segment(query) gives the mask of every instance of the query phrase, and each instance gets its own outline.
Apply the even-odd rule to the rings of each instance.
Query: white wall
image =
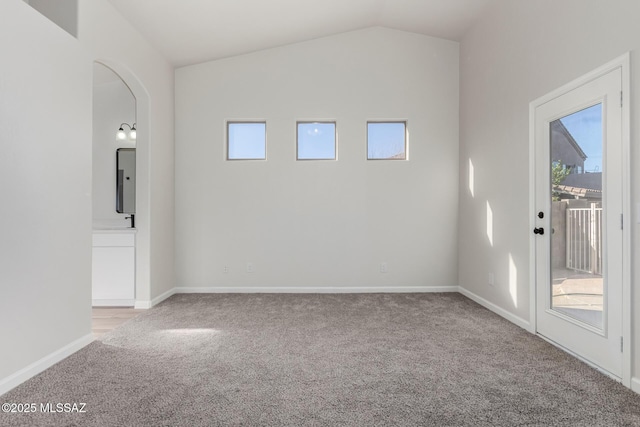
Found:
[[[136,111],[135,99],[126,85],[118,77],[117,81],[107,82],[96,84],[93,89],[93,207],[93,226],[117,226],[126,227],[130,226],[130,220],[125,219],[127,214],[116,213],[116,149],[121,148],[135,148],[135,141],[125,140],[117,140],[115,136],[118,129],[123,122],[132,125],[136,121],[135,117]],[[95,63],[94,67],[106,67]],[[124,126],[125,132],[130,130]]]
[[[72,343],[85,344],[91,339],[91,100],[92,74],[91,61],[74,38],[20,0],[0,1],[0,50],[2,54],[0,61],[0,195],[0,337],[0,394],[7,386],[8,377],[40,359]]]
[[[150,189],[145,201],[147,232],[136,235],[147,242],[145,289],[138,289],[147,302],[173,288],[173,69],[106,0],[79,0],[77,40],[21,0],[2,0],[0,4],[0,47],[2,51],[0,81],[0,132],[2,151],[0,158],[0,187],[3,202],[0,207],[0,331],[3,340],[0,349],[0,394],[89,341],[91,328],[92,112],[93,61],[109,62],[145,100],[145,117],[138,118],[145,146],[146,161],[143,180]]]
[[[176,71],[176,273],[178,286],[211,288],[288,287],[302,290],[317,287],[432,287],[457,285],[458,92],[458,43],[382,28],[372,28],[227,59],[181,68]],[[408,119],[410,161],[366,161],[366,119]],[[225,161],[225,123],[227,119],[262,119],[267,121],[268,161]],[[338,161],[296,161],[295,121],[313,119],[337,120]],[[252,262],[256,272],[246,273],[246,262]],[[380,273],[380,262],[388,262],[388,272]]]
[[[530,233],[529,186],[529,102],[588,72],[628,51],[632,51],[632,113],[635,117],[640,108],[640,41],[640,27],[637,22],[640,12],[640,2],[633,0],[592,1],[576,0],[541,0],[533,2],[502,0],[494,4],[462,41],[460,59],[461,72],[460,157],[459,278],[461,286],[516,316],[529,321],[529,239]],[[632,117],[632,202],[634,218],[637,214],[636,205],[640,200],[640,174],[636,173],[640,160],[640,153],[634,142],[640,134],[640,123]],[[634,220],[627,220],[632,229],[632,265],[640,265],[640,256],[638,252],[639,228]],[[517,270],[517,290],[515,299],[509,287],[509,258],[510,254]],[[487,201],[493,212],[493,246],[489,242],[486,233]],[[640,317],[635,316],[635,355],[640,354]],[[469,188],[469,160],[473,163],[475,174],[474,195]],[[495,272],[496,287],[487,286],[489,272]],[[634,268],[633,284],[640,283],[640,270]],[[634,307],[640,306],[640,292],[635,291]],[[640,358],[635,356],[635,376],[640,370]]]

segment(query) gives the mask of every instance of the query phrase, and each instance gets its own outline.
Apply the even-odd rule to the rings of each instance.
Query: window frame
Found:
[[[267,155],[268,146],[267,129],[267,121],[262,119],[256,120],[226,120],[225,131],[226,146],[225,161],[266,161],[268,156]],[[230,158],[230,127],[235,124],[264,124],[264,158]]]
[[[295,125],[296,131],[296,161],[338,161],[338,147],[337,124],[337,120],[297,120]],[[333,138],[334,140],[334,158],[299,158],[299,124],[333,124],[334,128]]]
[[[409,161],[409,152],[408,145],[409,147],[408,134],[408,120],[404,119],[391,119],[387,120],[379,119],[374,120],[367,120],[366,125],[366,155],[367,161]],[[404,126],[404,158],[383,158],[369,157],[369,124],[396,124],[401,122]]]

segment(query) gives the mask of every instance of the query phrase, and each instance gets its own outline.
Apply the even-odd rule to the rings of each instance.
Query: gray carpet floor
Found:
[[[329,295],[258,294],[241,295],[191,294],[173,296],[1,397],[0,402],[86,403],[85,413],[0,414],[0,426],[452,426],[640,426],[640,396],[459,294],[351,294]]]

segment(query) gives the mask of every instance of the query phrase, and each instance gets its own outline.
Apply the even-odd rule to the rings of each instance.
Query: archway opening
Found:
[[[118,245],[130,244],[131,240],[120,242],[112,234],[122,234],[123,229],[132,232],[134,243],[132,247],[134,263],[133,272],[133,293],[121,303],[117,301],[118,297],[112,293],[103,294],[101,299],[108,300],[105,305],[125,305],[148,309],[151,305],[150,298],[150,213],[149,205],[150,191],[149,168],[149,98],[146,90],[139,80],[130,70],[118,63],[100,60],[94,62],[93,169],[94,247],[96,242],[96,229],[109,236],[98,238],[99,243]],[[118,150],[130,150],[135,149],[134,172],[127,175],[118,168]],[[130,196],[119,194],[119,186],[118,175],[128,184],[134,196],[133,208],[129,207],[122,208],[118,203]],[[97,270],[94,255],[94,280]]]

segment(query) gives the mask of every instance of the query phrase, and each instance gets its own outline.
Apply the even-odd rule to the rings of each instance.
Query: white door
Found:
[[[536,329],[539,334],[574,353],[615,377],[622,378],[623,370],[622,336],[623,244],[622,219],[623,206],[622,71],[620,67],[585,81],[536,106],[533,115],[535,163],[534,173],[535,197],[535,226],[536,292]]]

